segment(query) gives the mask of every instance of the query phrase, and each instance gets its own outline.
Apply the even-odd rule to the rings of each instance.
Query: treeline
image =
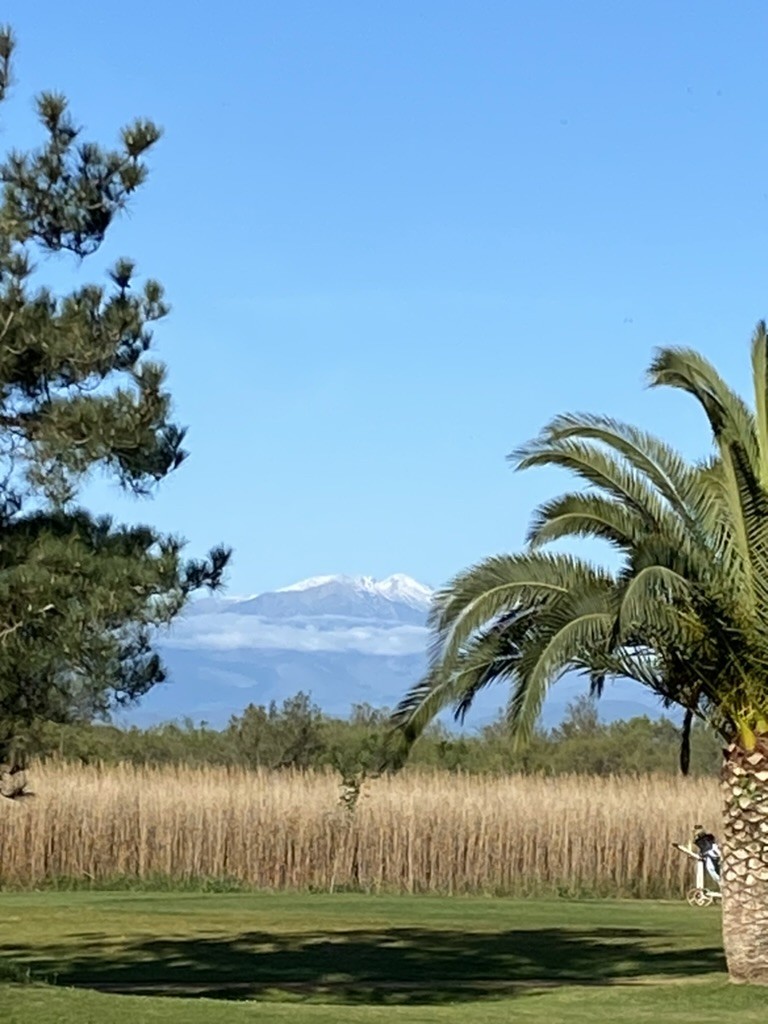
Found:
[[[152,766],[175,764],[261,768],[336,769],[345,779],[376,771],[385,759],[388,711],[355,704],[348,719],[326,716],[305,693],[300,693],[280,704],[250,705],[220,730],[188,720],[145,728],[122,728],[107,724],[41,724],[31,738],[27,754],[44,759],[55,759],[86,764],[123,762]],[[416,766],[472,773],[583,774],[603,775],[677,771],[680,739],[678,727],[668,719],[653,720],[645,716],[609,723],[601,723],[595,705],[585,697],[569,706],[565,720],[554,730],[539,729],[525,750],[515,751],[503,717],[471,734],[460,735],[439,724],[431,726],[414,747],[408,763]],[[691,774],[713,774],[718,771],[721,753],[717,739],[701,726],[693,731]]]

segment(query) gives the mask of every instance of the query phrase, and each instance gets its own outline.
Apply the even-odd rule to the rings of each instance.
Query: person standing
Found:
[[[714,881],[719,885],[720,881],[721,852],[715,836],[705,830],[701,824],[694,826],[694,834],[693,843],[698,850],[707,872]]]

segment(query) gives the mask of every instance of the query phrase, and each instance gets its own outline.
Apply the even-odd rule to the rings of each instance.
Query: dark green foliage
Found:
[[[23,759],[24,738],[35,722],[87,719],[141,696],[165,674],[152,645],[153,628],[172,620],[195,588],[218,586],[230,553],[220,547],[200,562],[184,562],[180,539],[159,534],[149,526],[123,527],[76,506],[77,495],[94,472],[105,472],[133,494],[144,495],[184,460],[184,430],[173,421],[163,365],[149,358],[153,324],[168,313],[161,286],[156,281],[136,282],[132,260],[120,259],[100,284],[87,284],[60,296],[35,281],[35,253],[71,253],[81,260],[96,253],[114,219],[147,175],[144,157],[161,134],[151,122],[139,121],[123,129],[118,149],[106,149],[83,139],[60,94],[44,93],[36,99],[43,145],[33,152],[10,152],[0,167],[0,504],[0,762]],[[14,41],[8,29],[0,31],[0,99],[6,96]]]
[[[251,704],[247,706],[241,715],[232,718],[229,729],[238,752],[240,762],[251,767],[261,767],[280,768],[291,767],[303,769],[310,767],[324,747],[322,736],[322,716],[319,708],[312,704],[308,696],[300,692],[294,697],[287,699],[280,708],[274,701],[267,708]]]
[[[139,765],[188,764],[272,769],[287,768],[331,769],[338,772],[341,784],[352,795],[366,779],[379,773],[386,755],[388,710],[357,705],[347,720],[323,715],[305,694],[300,693],[279,705],[249,706],[222,730],[189,721],[143,729],[84,723],[67,725],[40,723],[34,735],[33,752],[39,756],[93,764],[127,762]],[[412,766],[473,773],[636,774],[650,772],[675,773],[681,732],[669,719],[652,720],[644,716],[605,725],[598,720],[594,704],[586,698],[571,705],[563,723],[553,731],[536,730],[530,744],[515,751],[504,715],[472,735],[459,736],[437,723],[428,728],[415,745],[408,760]],[[716,737],[699,724],[693,724],[691,774],[714,774],[719,767],[720,749]]]
[[[607,679],[630,678],[652,690],[666,708],[676,704],[685,713],[678,764],[686,772],[689,761],[688,734],[694,718],[749,751],[768,730],[768,330],[760,321],[751,342],[755,410],[727,386],[712,365],[694,350],[659,350],[649,369],[650,385],[679,388],[695,398],[707,419],[713,444],[708,460],[691,464],[661,440],[633,426],[603,416],[572,414],[558,416],[510,457],[517,470],[542,466],[568,469],[581,487],[544,503],[535,511],[524,552],[488,558],[460,573],[436,594],[431,613],[433,641],[429,672],[401,701],[393,720],[405,751],[436,713],[449,705],[462,717],[480,689],[498,680],[512,685],[509,713],[512,742],[525,743],[532,735],[549,688],[567,671],[584,674],[589,692],[598,695]],[[616,569],[603,568],[577,556],[546,550],[550,542],[586,537],[609,542],[618,556]]]
[[[30,970],[5,959],[0,959],[0,983],[11,983],[15,985],[30,984],[32,981],[32,975]]]

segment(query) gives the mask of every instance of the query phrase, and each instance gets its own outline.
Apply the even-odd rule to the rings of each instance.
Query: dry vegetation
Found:
[[[690,863],[671,847],[672,840],[688,840],[692,826],[698,819],[717,829],[719,810],[717,784],[712,780],[668,777],[612,778],[469,777],[435,773],[412,773],[366,783],[354,814],[340,806],[338,778],[330,774],[275,773],[181,768],[147,769],[46,766],[33,770],[34,799],[0,802],[0,885],[9,886],[104,883],[118,879],[179,884],[215,878],[258,888],[337,889],[413,892],[523,894],[548,892],[677,897],[690,883]]]

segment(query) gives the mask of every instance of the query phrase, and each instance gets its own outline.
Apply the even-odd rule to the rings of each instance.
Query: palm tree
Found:
[[[754,411],[724,383],[712,365],[694,350],[658,350],[648,372],[651,386],[670,386],[691,393],[705,412],[715,445],[710,459],[693,465],[653,435],[602,416],[559,416],[535,439],[509,456],[518,469],[550,464],[571,470],[587,487],[553,499],[536,509],[523,553],[491,557],[461,573],[436,594],[430,618],[433,638],[428,675],[405,696],[393,718],[399,732],[410,745],[436,713],[451,704],[462,718],[483,686],[505,680],[513,684],[508,716],[516,742],[525,742],[532,732],[549,687],[567,670],[585,674],[592,692],[599,694],[607,678],[631,678],[649,687],[668,705],[684,708],[681,765],[687,771],[690,728],[695,717],[711,725],[725,740],[722,775],[724,796],[723,935],[730,976],[733,981],[768,983],[768,340],[765,323],[759,323],[752,340]],[[577,557],[545,550],[548,543],[568,537],[592,537],[607,541],[619,554],[618,569],[601,568]]]

